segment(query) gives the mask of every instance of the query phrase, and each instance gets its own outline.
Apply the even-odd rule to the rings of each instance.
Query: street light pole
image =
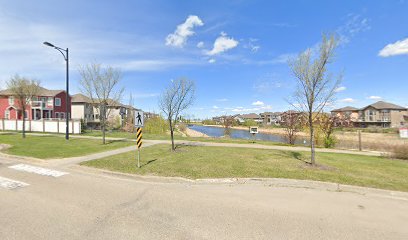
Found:
[[[69,52],[68,48],[64,49],[56,46],[48,42],[44,42],[43,44],[47,46],[52,47],[57,50],[63,55],[64,59],[66,62],[66,110],[65,114],[66,122],[66,130],[65,139],[69,141],[69,105],[70,107],[69,102]],[[65,55],[64,53],[65,51]]]

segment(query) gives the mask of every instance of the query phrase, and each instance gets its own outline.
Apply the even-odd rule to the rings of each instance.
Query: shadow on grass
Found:
[[[154,160],[150,160],[144,164],[141,165],[141,167],[147,166],[147,165],[152,163],[158,160],[156,159],[152,159]]]
[[[303,159],[302,157],[302,153],[298,152],[291,151],[290,153],[289,151],[289,155],[295,159],[305,163],[307,164],[311,164],[310,162]]]

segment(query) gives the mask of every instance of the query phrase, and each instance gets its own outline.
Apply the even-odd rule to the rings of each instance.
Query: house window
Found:
[[[61,106],[61,98],[55,98],[55,106]]]
[[[53,98],[52,97],[48,97],[47,102],[47,106],[51,106],[52,108],[53,104]]]
[[[62,112],[60,114],[60,119],[65,119],[65,114],[66,113]]]
[[[28,111],[26,111],[28,110],[24,111],[24,119],[28,119]]]
[[[8,98],[9,104],[10,105],[14,105],[14,98],[15,97],[11,96]]]
[[[5,117],[6,119],[10,119],[10,112],[11,111],[7,110],[5,112]]]

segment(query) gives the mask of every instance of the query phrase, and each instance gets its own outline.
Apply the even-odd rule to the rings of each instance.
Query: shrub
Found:
[[[202,123],[202,124],[207,125],[216,125],[216,122],[215,121],[210,119],[205,119],[207,120],[203,120]]]
[[[258,126],[258,123],[251,119],[249,120],[245,120],[245,123],[244,121],[243,125],[248,127],[253,126]]]
[[[185,133],[187,129],[187,125],[184,123],[179,123],[178,126],[178,128],[180,131]]]
[[[408,160],[408,144],[404,144],[400,145],[396,145],[392,147],[390,147],[390,157],[400,159]]]
[[[325,137],[324,140],[324,147],[327,148],[334,148],[336,143],[336,140],[334,136],[330,135],[329,137]]]
[[[153,117],[149,119],[146,120],[145,123],[143,130],[144,132],[152,134],[161,134],[166,133],[169,128],[167,121],[160,116],[156,117]]]

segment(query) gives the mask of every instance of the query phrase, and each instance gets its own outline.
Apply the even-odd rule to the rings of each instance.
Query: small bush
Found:
[[[249,120],[245,120],[245,123],[244,121],[243,125],[248,127],[253,126],[258,126],[258,123],[255,121],[251,119]]]
[[[187,125],[184,123],[180,123],[179,125],[178,123],[178,128],[180,131],[185,133],[187,129]]]
[[[334,148],[336,143],[336,140],[334,136],[331,136],[327,138],[324,138],[324,147],[327,148]]]
[[[396,145],[390,148],[390,156],[393,158],[408,160],[408,144],[403,144],[401,145]]]
[[[145,121],[145,125],[143,131],[147,133],[154,134],[161,134],[166,133],[169,128],[168,124],[166,120],[159,116],[157,117],[153,117]]]
[[[216,125],[216,122],[214,120],[208,119],[207,120],[203,120],[202,123],[202,124],[207,125]]]

